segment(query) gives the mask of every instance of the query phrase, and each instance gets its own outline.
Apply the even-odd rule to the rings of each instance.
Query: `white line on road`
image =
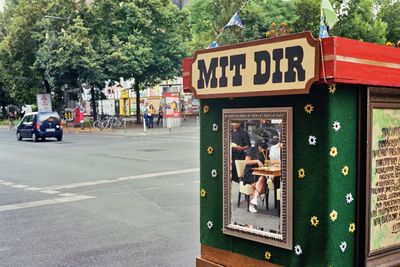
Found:
[[[25,190],[34,191],[42,190],[40,189],[42,188],[34,187],[27,187],[29,188],[25,188]]]
[[[59,194],[60,192],[59,191],[51,190],[44,190],[40,191],[41,193],[52,194]]]
[[[1,184],[8,186],[14,185],[14,183],[10,182],[4,182]]]
[[[67,197],[71,196],[75,196],[77,194],[69,193],[62,193],[58,195],[60,196]]]
[[[152,188],[147,188],[140,191],[152,191],[160,189],[157,187],[150,187]]]
[[[90,186],[108,183],[121,182],[119,181],[133,180],[149,178],[155,177],[159,177],[172,175],[190,173],[199,172],[199,168],[194,168],[190,169],[187,169],[171,171],[161,172],[151,173],[139,175],[125,177],[115,178],[117,179],[104,180],[100,180],[89,182],[75,183],[49,187],[41,188],[41,190],[57,190],[74,188]]]
[[[37,207],[41,206],[58,204],[71,202],[89,199],[96,198],[93,196],[79,195],[75,195],[77,196],[64,197],[52,199],[36,201],[13,204],[0,206],[0,212],[1,212],[20,209],[26,208]]]
[[[14,185],[11,187],[18,188],[25,188],[29,186],[25,185]]]

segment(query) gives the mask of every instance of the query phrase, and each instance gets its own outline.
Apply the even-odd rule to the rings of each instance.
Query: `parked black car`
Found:
[[[23,138],[32,138],[33,142],[37,142],[39,138],[43,140],[51,137],[55,138],[59,141],[61,141],[63,137],[63,132],[61,118],[57,112],[38,112],[34,113],[30,113],[25,115],[17,127],[16,136],[20,142]]]

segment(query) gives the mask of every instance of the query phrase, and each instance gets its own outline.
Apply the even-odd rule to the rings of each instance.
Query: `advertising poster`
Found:
[[[370,203],[370,222],[369,253],[379,252],[379,251],[393,248],[400,245],[400,109],[382,108],[374,108],[372,112],[371,147]]]
[[[179,108],[180,106],[179,95],[178,93],[174,93],[166,92],[168,93],[164,93],[165,105],[165,113],[164,117],[167,118],[179,118],[180,116],[180,112]]]
[[[38,110],[40,112],[52,112],[52,108],[51,95],[49,94],[37,94],[37,98]]]

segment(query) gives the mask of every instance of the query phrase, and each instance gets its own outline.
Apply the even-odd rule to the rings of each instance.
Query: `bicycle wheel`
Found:
[[[100,120],[96,120],[93,124],[93,127],[100,130],[102,129],[102,122]]]
[[[109,120],[105,120],[107,121],[104,121],[102,125],[103,129],[110,129],[112,125],[111,121]]]

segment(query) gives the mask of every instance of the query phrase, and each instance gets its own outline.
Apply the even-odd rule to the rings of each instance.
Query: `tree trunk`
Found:
[[[92,84],[91,86],[91,103],[93,111],[93,120],[96,121],[97,119],[97,114],[96,99],[95,88]]]
[[[48,80],[43,77],[43,83],[45,87],[46,91],[46,93],[51,93],[51,88],[49,83]]]
[[[136,78],[135,82],[134,87],[136,94],[136,122],[137,124],[141,124],[141,120],[140,107],[140,93],[139,82]]]

